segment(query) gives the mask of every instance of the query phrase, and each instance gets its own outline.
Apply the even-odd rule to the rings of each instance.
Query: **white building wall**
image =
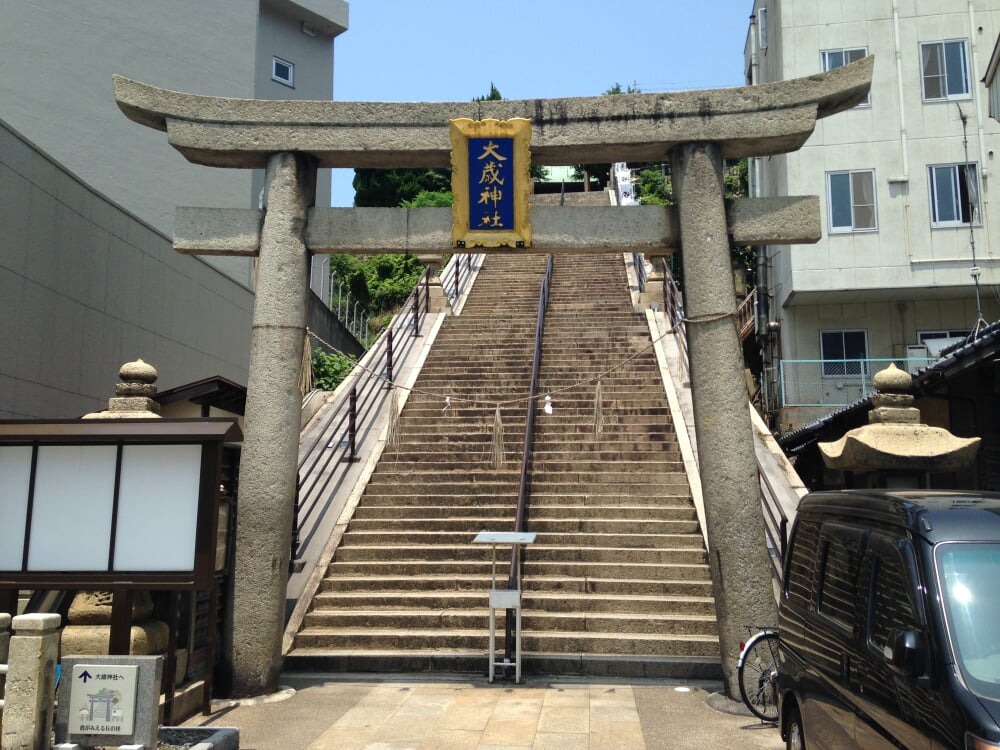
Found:
[[[897,0],[897,25],[893,17],[893,0],[850,0],[822,4],[812,0],[755,0],[754,13],[765,7],[768,23],[768,49],[756,51],[758,82],[809,76],[822,70],[821,51],[865,46],[876,59],[870,104],[820,121],[808,143],[796,154],[759,160],[761,194],[819,194],[824,235],[816,246],[770,247],[772,311],[781,321],[783,356],[787,359],[812,359],[820,357],[819,330],[860,328],[868,331],[869,357],[897,357],[907,344],[916,343],[916,330],[971,328],[978,317],[970,272],[972,261],[969,227],[931,229],[928,165],[965,162],[960,108],[968,119],[968,160],[980,165],[983,224],[974,228],[977,260],[982,272],[984,315],[991,322],[1000,317],[994,286],[1000,283],[1000,206],[989,199],[994,147],[1000,146],[1000,124],[987,117],[988,93],[980,81],[1000,28],[1000,0],[974,0],[972,6],[965,0]],[[878,227],[875,232],[831,233],[827,172],[874,168]],[[927,102],[922,101],[920,43],[967,38],[972,96],[959,101]],[[752,33],[746,49],[747,70],[753,69]]]

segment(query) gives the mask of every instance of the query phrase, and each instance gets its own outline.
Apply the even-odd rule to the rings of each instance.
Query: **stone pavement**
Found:
[[[785,747],[775,726],[762,723],[717,693],[721,684],[684,685],[665,681],[576,680],[567,678],[530,677],[521,685],[499,682],[491,685],[479,677],[411,675],[321,675],[285,674],[281,683],[288,687],[275,695],[237,703],[216,702],[212,716],[195,716],[187,725],[234,726],[240,729],[240,747],[246,750],[649,750],[715,747],[775,749]]]

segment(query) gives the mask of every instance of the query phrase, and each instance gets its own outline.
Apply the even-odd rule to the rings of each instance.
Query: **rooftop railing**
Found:
[[[874,394],[872,378],[878,372],[893,364],[902,369],[912,373],[935,362],[934,358],[868,358],[864,359],[785,360],[780,363],[781,406],[786,407],[821,407],[838,408],[855,402]]]

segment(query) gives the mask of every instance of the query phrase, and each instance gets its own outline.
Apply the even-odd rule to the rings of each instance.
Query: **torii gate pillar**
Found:
[[[740,643],[743,624],[765,625],[774,623],[775,608],[761,521],[760,495],[750,419],[741,346],[735,323],[736,311],[724,199],[722,150],[717,144],[678,145],[671,153],[673,184],[678,199],[680,231],[683,245],[691,250],[682,254],[686,293],[685,297],[693,408],[708,539],[708,548],[721,646]],[[724,649],[722,663],[731,696],[737,690],[736,658],[728,658]]]
[[[307,322],[308,254],[305,243],[306,211],[315,202],[316,162],[308,155],[283,152],[268,157],[265,191],[266,210],[261,231],[252,331],[236,534],[241,543],[236,545],[233,578],[232,688],[235,695],[255,695],[273,691],[278,684],[285,608],[275,604],[286,600],[299,440],[299,420],[288,417],[300,413],[299,371]]]

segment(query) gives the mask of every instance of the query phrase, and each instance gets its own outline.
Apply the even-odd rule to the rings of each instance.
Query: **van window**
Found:
[[[942,543],[935,548],[936,571],[948,626],[948,635],[958,664],[967,682],[974,692],[994,700],[1000,700],[1000,588],[996,585],[1000,576],[1000,543]]]
[[[800,517],[796,525],[789,554],[789,568],[785,577],[786,585],[786,595],[791,603],[806,608],[813,601],[814,587],[814,570],[819,554],[819,522],[805,519]]]
[[[847,629],[853,628],[856,600],[856,586],[860,564],[859,531],[828,525],[823,528],[821,537],[824,547],[823,564],[819,602],[819,612]]]
[[[900,629],[914,629],[918,626],[915,609],[910,596],[910,587],[902,559],[896,551],[889,552],[884,545],[880,550],[879,556],[874,559],[870,642],[876,649],[885,654],[891,640],[893,632]]]

